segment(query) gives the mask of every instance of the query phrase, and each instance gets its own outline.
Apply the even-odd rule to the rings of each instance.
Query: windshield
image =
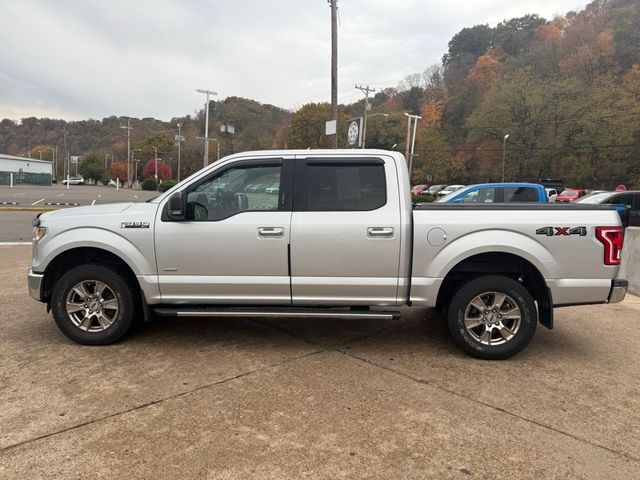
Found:
[[[459,194],[460,194],[464,193],[459,189],[457,189],[437,199],[434,203],[445,203],[450,199]]]
[[[560,195],[563,196],[577,196],[578,194],[578,192],[574,190],[563,190]]]
[[[611,195],[611,193],[607,192],[605,193],[601,193],[589,195],[581,198],[577,202],[581,203],[592,204],[598,204],[602,203],[608,199]]]

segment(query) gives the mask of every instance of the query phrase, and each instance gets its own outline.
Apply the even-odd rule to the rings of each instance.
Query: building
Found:
[[[0,154],[0,185],[9,185],[11,181],[11,175],[13,172],[13,184],[19,184],[24,183],[28,184],[45,185],[50,185],[52,180],[53,168],[52,162],[8,155]]]

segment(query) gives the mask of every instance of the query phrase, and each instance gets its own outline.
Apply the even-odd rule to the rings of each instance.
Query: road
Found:
[[[44,206],[51,205],[72,206],[137,201],[145,201],[157,195],[157,192],[152,192],[133,189],[122,189],[118,190],[114,187],[87,185],[72,186],[67,190],[65,186],[60,184],[55,184],[48,187],[41,186],[19,185],[12,189],[7,186],[0,186],[0,204],[18,204],[22,206]]]
[[[94,185],[72,186],[68,190],[62,185],[53,185],[49,187],[29,186],[20,185],[11,190],[8,186],[0,186],[0,242],[26,242],[31,240],[32,227],[31,223],[38,211],[22,211],[12,209],[26,207],[31,209],[44,208],[63,208],[121,202],[136,202],[145,201],[156,196],[157,192],[123,189],[117,190],[113,187],[93,186]]]
[[[552,332],[540,327],[528,349],[510,360],[496,362],[476,360],[461,353],[454,345],[434,310],[405,308],[399,321],[273,319],[265,322],[246,319],[162,319],[133,333],[127,340],[108,347],[84,347],[72,343],[59,332],[45,306],[27,297],[25,272],[30,256],[29,246],[0,246],[0,359],[0,479],[65,478],[207,478],[278,479],[282,478],[459,479],[636,479],[640,468],[640,337],[637,333],[640,299],[633,297],[620,304],[556,309],[556,327]]]

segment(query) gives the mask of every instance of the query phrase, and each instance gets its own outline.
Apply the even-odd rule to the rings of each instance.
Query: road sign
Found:
[[[363,118],[359,117],[348,121],[347,136],[347,143],[349,147],[353,148],[357,148],[361,147],[362,143],[362,126]]]
[[[77,164],[79,161],[79,156],[70,156],[70,162],[74,164]]]
[[[220,130],[220,131],[224,133],[225,132],[231,134],[235,134],[235,130],[234,126],[230,125],[221,125]]]
[[[337,121],[335,120],[330,120],[325,122],[325,134],[328,135],[335,135],[337,130]]]

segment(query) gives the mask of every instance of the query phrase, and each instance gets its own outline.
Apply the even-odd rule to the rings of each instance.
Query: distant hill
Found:
[[[608,189],[620,183],[640,185],[640,0],[595,0],[579,12],[571,12],[550,20],[531,15],[505,20],[494,27],[482,24],[464,28],[452,37],[440,64],[429,67],[423,73],[409,75],[394,88],[379,89],[370,101],[372,115],[367,128],[367,147],[404,149],[406,132],[405,111],[420,114],[412,176],[415,181],[431,180],[441,183],[467,183],[501,179],[503,152],[507,180],[562,178],[570,185]],[[329,104],[305,104],[293,114],[281,108],[238,97],[211,103],[211,136],[219,138],[221,155],[241,150],[288,147],[322,148],[328,145],[323,123],[331,117]],[[10,154],[43,153],[43,158],[50,158],[49,146],[57,146],[60,153],[66,130],[68,150],[75,155],[111,153],[116,160],[126,158],[126,134],[120,127],[127,119],[113,117],[75,122],[28,118],[17,124],[8,120],[0,121],[0,151]],[[134,144],[163,131],[173,139],[179,121],[183,126],[183,175],[202,166],[203,142],[195,138],[204,131],[204,111],[165,122],[152,119],[132,119]],[[340,146],[345,146],[345,119],[362,115],[364,100],[340,107]],[[221,124],[234,125],[235,135],[219,135]],[[161,154],[171,163],[176,151],[172,148]],[[215,158],[217,145],[211,142],[210,159]]]

